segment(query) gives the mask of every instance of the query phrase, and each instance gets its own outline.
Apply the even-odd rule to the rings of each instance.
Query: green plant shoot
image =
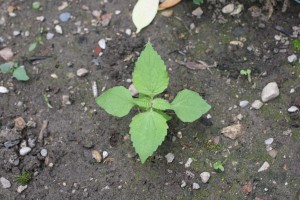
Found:
[[[163,111],[169,110],[173,110],[180,120],[184,122],[193,122],[210,110],[211,106],[205,102],[199,94],[187,89],[180,91],[171,103],[164,99],[156,97],[168,87],[169,79],[165,64],[161,58],[149,42],[144,49],[135,64],[135,67],[133,73],[133,84],[139,93],[139,98],[133,98],[129,90],[122,86],[113,87],[96,98],[96,103],[108,113],[114,116],[121,117],[127,115],[134,106],[141,108],[144,112],[142,112],[133,117],[129,126],[131,138],[133,145],[143,164],[148,157],[154,153],[164,140],[167,134],[168,124],[166,122],[172,118]]]
[[[213,164],[213,168],[216,170],[220,170],[220,171],[224,172],[224,167],[221,161],[218,161]]]
[[[251,82],[251,70],[249,69],[245,70],[240,70],[240,74],[243,75],[247,76],[249,82]]]
[[[27,74],[24,66],[18,66],[18,64],[13,62],[7,62],[9,63],[0,64],[0,73],[11,73],[13,77],[20,81],[28,81],[29,79],[28,75]]]
[[[193,3],[197,5],[203,4],[204,0],[193,0]]]
[[[296,39],[295,39],[293,40],[292,41],[292,45],[295,51],[300,51],[300,40]]]
[[[24,171],[21,173],[22,174],[16,177],[16,181],[22,185],[27,185],[31,179],[31,175],[28,171]]]

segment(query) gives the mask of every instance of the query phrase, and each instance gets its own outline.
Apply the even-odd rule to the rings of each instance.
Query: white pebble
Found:
[[[261,172],[267,170],[270,166],[268,162],[264,162],[263,164],[258,171],[259,172]]]
[[[299,108],[295,106],[291,106],[288,110],[288,112],[293,113],[299,111]]]
[[[175,157],[173,153],[167,153],[169,154],[165,155],[165,157],[167,161],[167,163],[172,163]]]
[[[120,10],[116,10],[115,13],[117,15],[118,15],[122,12]]]
[[[238,120],[242,121],[241,120],[243,119],[243,115],[241,113],[236,116]]]
[[[40,152],[43,157],[46,157],[48,153],[47,150],[48,149],[42,149]]]
[[[200,174],[201,180],[203,183],[207,183],[210,178],[210,173],[208,172],[203,172]]]
[[[269,138],[267,139],[263,142],[267,145],[271,145],[273,143],[274,139],[273,138]]]
[[[260,100],[256,100],[252,103],[251,107],[257,110],[261,108],[263,105],[263,104]]]
[[[192,188],[192,189],[196,190],[200,189],[200,185],[197,183],[193,183]]]
[[[103,151],[102,154],[103,159],[107,158],[108,156],[108,152],[107,151]]]
[[[225,14],[227,14],[233,12],[234,8],[234,5],[235,4],[231,3],[227,5],[222,8],[222,12]]]
[[[263,102],[267,102],[277,97],[278,95],[279,97],[279,90],[278,86],[276,82],[271,82],[267,84],[263,89],[261,96]]]
[[[27,189],[28,186],[26,184],[25,186],[21,185],[19,187],[18,185],[17,191],[18,193],[22,193],[25,189]]]
[[[290,91],[291,94],[295,92],[295,89],[293,87]]]
[[[19,152],[21,156],[27,155],[31,150],[31,148],[29,147],[22,147]]]
[[[129,28],[125,30],[125,33],[129,36],[131,36],[132,30],[131,32],[131,28],[130,30]]]
[[[92,87],[93,95],[95,98],[98,97],[98,93],[96,81],[93,81],[92,83]]]
[[[78,77],[82,77],[87,75],[88,74],[88,70],[84,68],[81,68],[77,70],[76,74]]]
[[[136,96],[138,93],[138,92],[134,85],[132,84],[131,84],[128,89],[132,96]]]
[[[289,63],[293,63],[293,62],[297,61],[297,56],[295,54],[291,54],[293,55],[288,56],[288,61]]]
[[[239,102],[239,106],[243,108],[247,106],[249,103],[249,101],[245,100]]]
[[[20,31],[13,31],[13,35],[16,36],[20,35]]]
[[[53,39],[54,35],[53,33],[49,32],[46,34],[46,39],[49,40]]]
[[[0,93],[4,94],[9,92],[9,91],[6,87],[0,86]]]
[[[105,39],[100,39],[98,42],[98,44],[101,49],[105,49],[106,47],[106,43]]]
[[[185,164],[185,168],[191,167],[190,166],[193,161],[193,159],[192,158],[188,158],[187,162]]]
[[[56,25],[55,27],[55,31],[60,34],[63,34],[63,31],[61,26],[60,25]]]
[[[184,188],[186,185],[186,183],[183,179],[181,182],[181,186],[180,184],[181,188]]]
[[[0,178],[0,182],[1,184],[3,189],[6,189],[11,187],[11,185],[10,181],[3,177]]]

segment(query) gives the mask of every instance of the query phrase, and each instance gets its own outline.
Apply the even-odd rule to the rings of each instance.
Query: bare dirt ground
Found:
[[[229,1],[209,1],[201,6],[204,12],[200,19],[192,15],[192,11],[198,7],[190,1],[185,1],[173,8],[173,16],[166,17],[159,13],[151,24],[136,36],[131,14],[135,1],[109,0],[108,2],[69,0],[66,8],[61,9],[62,1],[41,0],[41,9],[32,9],[32,1],[1,1],[0,50],[6,47],[11,48],[15,55],[10,59],[24,66],[31,80],[26,82],[18,81],[9,74],[0,73],[0,85],[8,89],[8,93],[0,93],[0,176],[10,182],[11,186],[7,188],[0,181],[0,199],[39,199],[43,200],[88,199],[231,199],[246,199],[267,200],[300,199],[300,124],[299,111],[288,112],[290,106],[300,106],[300,72],[299,53],[293,47],[292,40],[300,37],[295,28],[300,28],[300,4],[292,2],[286,13],[281,13],[281,2],[276,6],[270,19],[266,20],[267,11],[262,10],[264,5],[258,1],[239,2],[244,5],[244,11],[234,16],[223,14],[221,10]],[[112,117],[96,105],[91,86],[96,81],[99,94],[104,90],[117,85],[129,86],[134,62],[149,39],[167,64],[170,80],[169,88],[164,93],[170,100],[183,88],[192,89],[202,95],[212,106],[210,113],[193,123],[182,123],[175,116],[169,123],[169,132],[165,141],[148,161],[142,165],[131,144],[128,126],[137,109],[124,118]],[[261,99],[262,90],[269,82],[276,82],[280,92],[279,96],[267,102],[258,110],[251,108],[253,101]],[[195,63],[200,60],[212,65],[215,61],[218,65],[209,69],[192,70],[181,64],[185,62]],[[223,128],[238,124],[242,127],[237,139],[230,139],[221,133]],[[24,190],[20,193],[20,184],[16,179],[23,171],[29,171],[31,179]],[[92,150],[108,151],[108,156],[99,164],[92,156]],[[30,52],[28,48],[40,35],[43,42]],[[248,81],[246,76],[239,75],[241,69],[250,69],[252,81]],[[207,183],[203,183],[200,177],[201,172],[209,172],[211,176]],[[213,162],[221,161],[225,172],[213,169]],[[60,21],[59,14],[69,12],[72,16],[65,22]],[[100,57],[98,43],[101,38],[107,41]],[[76,73],[79,68],[85,68],[89,73],[79,78]],[[176,158],[168,164],[164,156],[172,152]],[[30,146],[31,151],[25,155],[19,155],[23,146]],[[27,125],[22,127],[14,122],[20,116]],[[263,171],[257,172],[266,161],[270,165]],[[298,57],[294,62],[289,62],[288,57],[294,54]],[[193,160],[189,167],[184,166],[189,157]],[[62,35],[55,30],[56,24],[62,28]],[[245,100],[250,104],[241,107],[240,102]],[[46,19],[40,21],[36,18],[42,16]],[[42,155],[41,150],[48,152]]]

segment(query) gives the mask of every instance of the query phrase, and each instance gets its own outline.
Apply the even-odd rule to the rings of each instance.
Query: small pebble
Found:
[[[42,149],[40,152],[43,157],[46,157],[48,153],[47,150],[48,149]]]
[[[222,11],[224,14],[228,14],[233,12],[234,10],[234,5],[235,4],[231,3],[227,5],[222,8]]]
[[[261,96],[263,102],[267,102],[277,97],[278,95],[279,97],[279,90],[278,86],[276,82],[271,82],[267,84],[263,89]]]
[[[118,15],[122,12],[120,10],[116,10],[115,13],[117,15]]]
[[[261,108],[263,105],[263,104],[260,100],[256,100],[252,103],[251,107],[257,110]]]
[[[195,17],[200,18],[202,16],[203,12],[203,9],[202,11],[201,7],[200,7],[196,8],[196,9],[192,11],[192,15],[197,16]]]
[[[290,91],[291,94],[295,92],[295,89],[293,87]]]
[[[21,156],[27,155],[31,150],[31,148],[29,147],[22,147],[19,152]]]
[[[203,183],[207,183],[210,178],[210,173],[208,172],[203,172],[200,174],[201,180]]]
[[[68,8],[68,3],[69,2],[66,1],[62,2],[62,3],[58,8],[59,12],[60,11],[66,8],[67,6]]]
[[[61,13],[59,16],[60,21],[62,22],[66,22],[70,19],[71,15],[69,12],[63,12],[65,13]]]
[[[295,106],[290,106],[292,107],[288,108],[288,112],[293,113],[299,111],[299,108]]]
[[[130,30],[129,28],[125,30],[126,35],[131,36],[132,33],[131,28]]]
[[[25,31],[24,34],[25,37],[27,37],[31,34],[30,33],[29,31]]]
[[[28,138],[28,145],[29,147],[34,148],[36,146],[35,141],[36,143],[36,139],[34,138]]]
[[[9,92],[9,91],[6,87],[0,86],[0,93],[4,94]]]
[[[105,49],[106,47],[106,43],[105,39],[100,39],[98,43],[98,44],[101,49]]]
[[[182,132],[180,130],[177,134],[177,137],[180,139],[182,139],[183,135],[182,137]]]
[[[41,21],[39,22],[43,22],[45,19],[45,17],[43,16],[38,16],[37,18],[36,16],[36,20]]]
[[[293,63],[293,62],[297,61],[297,56],[295,54],[291,54],[293,55],[288,56],[288,61],[289,63]]]
[[[273,138],[269,138],[263,142],[267,145],[271,145],[273,143],[274,139]]]
[[[0,182],[1,184],[3,189],[6,189],[11,187],[11,185],[10,181],[3,177],[0,178]]]
[[[92,152],[92,156],[99,164],[102,160],[102,156],[100,152],[96,150],[93,150]]]
[[[181,188],[184,188],[186,185],[186,183],[183,179],[181,182],[181,186],[180,184]]]
[[[102,154],[103,159],[107,158],[108,156],[108,152],[107,151],[103,151]]]
[[[238,120],[242,121],[241,120],[243,119],[243,115],[241,113],[236,116]]]
[[[77,70],[76,74],[78,77],[82,77],[86,76],[89,72],[88,70],[84,68],[81,68]]]
[[[137,90],[133,84],[131,84],[128,89],[132,96],[134,96],[138,95],[138,91]]]
[[[192,158],[188,158],[187,162],[185,164],[185,168],[191,167],[190,166],[193,161],[193,159]]]
[[[169,10],[165,10],[161,12],[161,15],[165,17],[171,17],[172,16],[174,11],[170,9]]]
[[[56,25],[55,27],[55,31],[60,34],[63,34],[63,31],[61,26],[60,25]]]
[[[18,185],[17,191],[18,193],[22,193],[25,189],[27,189],[28,186],[26,184],[25,186],[21,185],[19,187]]]
[[[244,101],[240,101],[239,104],[240,107],[245,108],[249,103],[249,101],[245,100]]]
[[[175,157],[173,153],[167,153],[169,154],[165,155],[165,157],[167,161],[167,163],[172,163]]]
[[[193,183],[192,188],[192,189],[196,190],[200,189],[200,185],[197,183]]]
[[[13,35],[16,36],[20,35],[20,31],[13,31]]]
[[[46,34],[46,39],[49,40],[53,39],[54,35],[53,33],[49,32]]]
[[[258,171],[259,172],[261,172],[267,170],[270,166],[268,162],[264,162],[263,164]]]

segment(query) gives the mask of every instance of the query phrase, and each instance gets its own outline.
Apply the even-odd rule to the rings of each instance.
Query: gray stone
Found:
[[[29,147],[25,147],[21,148],[19,152],[21,156],[27,155],[31,150],[31,148]]]
[[[60,21],[65,22],[66,22],[70,19],[71,15],[69,12],[63,12],[65,13],[61,13],[59,16]]]
[[[175,157],[173,153],[167,153],[169,154],[165,155],[165,157],[167,161],[167,163],[172,163]]]
[[[192,189],[196,190],[200,189],[200,185],[197,183],[193,183],[192,188]]]
[[[252,103],[251,107],[257,110],[261,108],[263,105],[263,104],[260,100],[256,100]]]
[[[193,162],[193,159],[192,158],[188,158],[187,162],[185,164],[185,168],[186,168],[190,167],[192,162]]]
[[[82,77],[87,75],[89,72],[88,70],[84,68],[81,68],[77,70],[76,74],[78,77]]]
[[[18,193],[22,193],[25,189],[27,189],[28,186],[26,184],[25,186],[21,185],[19,187],[18,185],[17,191]]]
[[[208,172],[203,172],[200,174],[201,180],[203,183],[207,183],[210,178],[210,173]]]
[[[273,138],[269,138],[267,139],[263,142],[267,145],[271,145],[273,143],[274,139]]]
[[[222,12],[225,14],[228,14],[233,12],[234,8],[234,4],[232,3],[231,3],[227,5],[222,8]]]
[[[271,82],[267,84],[263,89],[261,96],[263,102],[267,102],[277,97],[278,95],[279,97],[279,90],[278,86],[276,82]]]
[[[42,149],[40,152],[43,157],[46,157],[48,153],[47,150],[48,149]]]
[[[288,112],[293,113],[299,111],[299,108],[295,106],[290,106],[292,107],[288,108]]]
[[[249,101],[245,100],[239,102],[240,107],[244,108],[245,107],[249,104]]]
[[[49,32],[46,34],[46,39],[49,40],[53,39],[54,35],[53,33]]]
[[[5,142],[4,145],[6,148],[9,148],[14,146],[20,143],[20,140],[18,139],[16,140],[10,140]]]
[[[2,188],[6,189],[11,187],[11,185],[10,181],[3,177],[1,177],[0,180],[0,182],[2,186]]]
[[[28,143],[29,147],[34,148],[36,146],[35,141],[36,143],[36,139],[34,138],[28,138]]]
[[[297,56],[295,54],[291,54],[293,55],[288,56],[288,61],[289,63],[293,63],[293,62],[297,61]]]

